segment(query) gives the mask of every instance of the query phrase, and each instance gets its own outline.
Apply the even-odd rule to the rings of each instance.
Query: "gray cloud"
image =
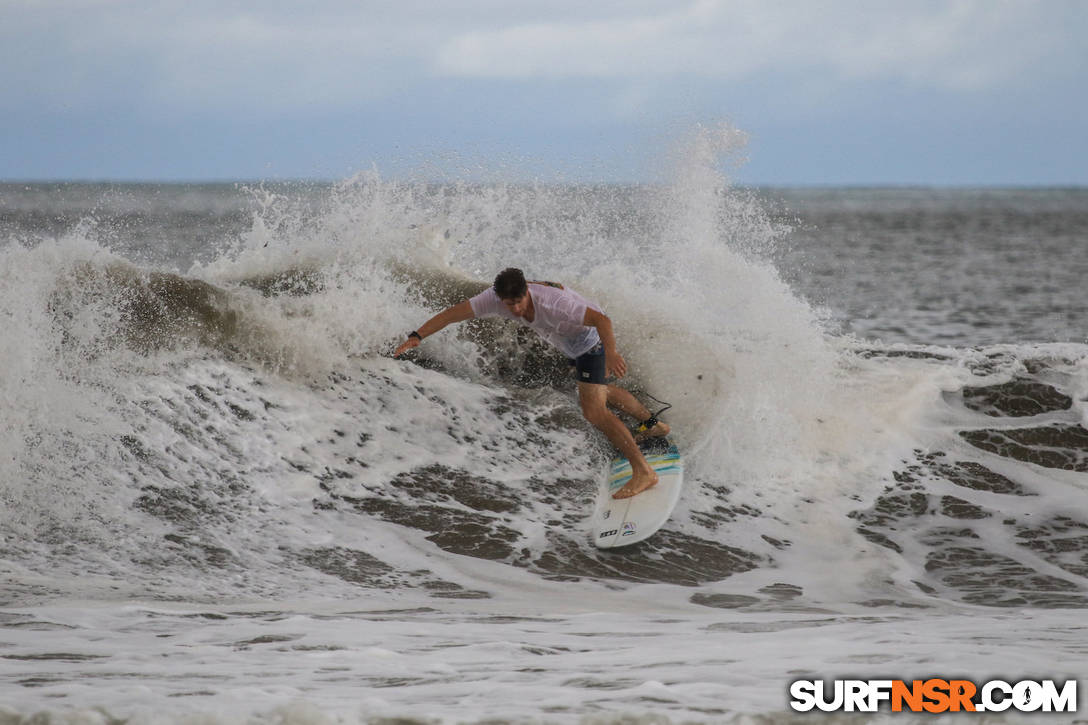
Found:
[[[927,150],[945,138],[955,154],[970,140],[987,140],[966,162],[982,169],[1002,154],[1001,139],[1012,133],[1038,179],[1061,167],[1060,178],[1082,178],[1075,159],[1088,113],[1083,87],[1088,80],[1088,3],[1081,0],[599,0],[551,0],[547,2],[386,0],[191,0],[175,3],[122,0],[0,0],[0,159],[11,166],[0,174],[61,175],[81,155],[93,176],[107,163],[120,175],[135,164],[145,176],[151,159],[182,166],[194,175],[214,161],[216,175],[229,174],[231,153],[251,169],[295,151],[301,174],[313,173],[301,159],[375,158],[391,149],[470,145],[486,148],[546,149],[545,156],[582,155],[606,142],[622,148],[640,147],[636,134],[656,134],[677,121],[729,118],[752,132],[755,164],[778,153],[773,172],[796,175],[795,161],[819,145],[830,149],[868,137],[875,144]],[[212,141],[222,150],[204,160],[171,156],[178,138],[190,139],[198,154]],[[861,151],[844,160],[843,179],[857,174]],[[931,167],[945,173],[946,159],[934,153]],[[822,156],[811,176],[829,174]],[[903,163],[918,161],[918,153],[905,152]],[[886,162],[865,178],[883,175]]]
[[[641,77],[692,75],[731,80],[766,72],[829,74],[840,80],[894,78],[932,87],[960,90],[983,90],[1046,71],[1055,58],[1073,58],[1079,55],[1088,25],[1083,7],[1064,3],[1045,5],[1020,1],[954,0],[950,2],[768,2],[764,0],[702,0],[683,6],[660,4],[655,11],[636,16],[528,23],[469,31],[451,39],[436,54],[437,71],[456,76],[492,78]]]

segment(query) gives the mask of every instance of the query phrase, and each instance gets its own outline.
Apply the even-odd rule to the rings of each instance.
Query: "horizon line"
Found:
[[[734,180],[726,182],[727,187],[776,189],[894,189],[911,190],[934,189],[941,190],[1087,190],[1088,183],[1066,182],[858,182],[746,182]],[[219,186],[273,184],[294,185],[336,185],[354,177],[349,176],[341,178],[315,177],[262,178],[258,177],[216,178],[187,178],[81,177],[64,178],[58,177],[0,179],[0,185],[8,186],[25,185],[100,185]],[[379,177],[384,181],[430,184],[447,184],[463,182],[475,185],[499,184],[557,186],[667,186],[668,182],[645,180],[630,180],[478,179],[470,180],[406,179],[397,175]]]

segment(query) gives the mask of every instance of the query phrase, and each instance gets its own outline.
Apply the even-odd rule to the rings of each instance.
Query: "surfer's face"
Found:
[[[502,302],[515,317],[525,317],[531,307],[531,296],[527,293],[518,298],[512,299],[503,299]]]

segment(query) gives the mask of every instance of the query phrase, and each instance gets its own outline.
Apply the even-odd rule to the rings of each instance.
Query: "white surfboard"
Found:
[[[663,526],[676,506],[683,481],[683,460],[677,447],[664,438],[652,438],[644,444],[643,453],[660,478],[657,485],[630,498],[616,500],[611,496],[626,484],[632,474],[630,462],[625,458],[617,457],[612,460],[598,490],[597,503],[593,521],[593,540],[598,548],[614,548],[629,545],[645,540]]]

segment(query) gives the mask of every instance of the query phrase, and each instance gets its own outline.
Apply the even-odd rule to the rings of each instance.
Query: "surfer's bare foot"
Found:
[[[653,427],[644,431],[635,432],[634,437],[637,442],[641,442],[654,437],[663,437],[668,435],[671,430],[670,426],[662,421],[658,421]]]
[[[657,474],[651,471],[648,475],[636,475],[621,488],[612,495],[613,499],[623,499],[632,497],[652,487],[658,483],[659,478]]]

